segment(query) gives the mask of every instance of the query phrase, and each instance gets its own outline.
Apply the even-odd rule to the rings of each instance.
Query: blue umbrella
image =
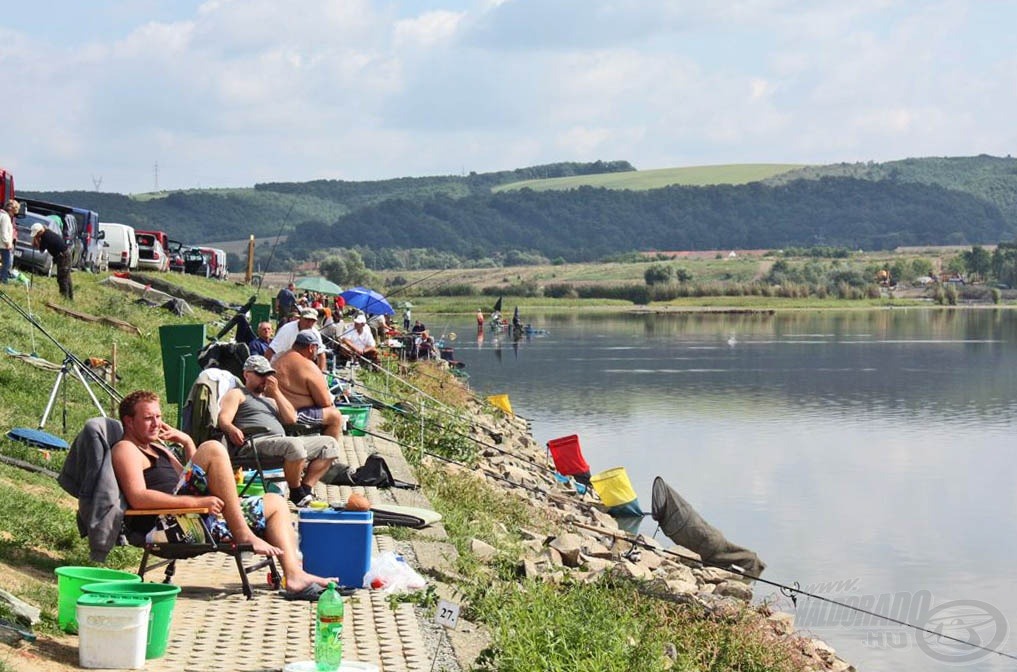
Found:
[[[343,292],[339,295],[345,300],[346,305],[362,310],[364,313],[391,315],[395,312],[384,296],[373,290],[363,287],[354,287]]]

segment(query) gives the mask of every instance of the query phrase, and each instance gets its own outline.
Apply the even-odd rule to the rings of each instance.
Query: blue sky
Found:
[[[159,188],[242,187],[263,181],[356,180],[491,171],[559,161],[628,160],[640,168],[751,162],[821,163],[978,154],[1008,155],[1017,145],[1017,1],[825,0],[716,0],[710,3],[640,0],[480,0],[383,2],[367,0],[157,0],[39,1],[7,7],[0,35],[0,68],[12,78],[0,141],[0,165],[13,171],[20,189],[92,189],[100,178],[102,191],[140,193]]]

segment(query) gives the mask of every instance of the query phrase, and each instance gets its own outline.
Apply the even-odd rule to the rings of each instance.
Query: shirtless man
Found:
[[[291,349],[280,355],[274,364],[279,383],[279,389],[296,410],[298,421],[313,425],[321,425],[322,433],[339,440],[343,424],[343,417],[334,404],[334,399],[327,386],[321,371],[315,363],[319,350],[324,349],[319,333],[311,328],[298,333]]]
[[[323,578],[304,572],[297,553],[296,537],[285,501],[275,494],[240,499],[237,495],[235,478],[225,448],[217,441],[207,441],[196,447],[188,435],[162,422],[159,398],[154,392],[136,391],[124,398],[118,407],[125,437],[112,447],[112,464],[120,489],[132,509],[207,508],[210,512],[209,528],[216,541],[232,540],[237,543],[251,545],[255,553],[279,558],[286,580],[286,597],[290,599],[315,599],[333,578]],[[127,525],[137,527],[133,531],[146,534],[155,523],[150,517],[130,516]],[[164,447],[163,441],[181,444],[187,464],[183,465]]]
[[[244,456],[251,445],[244,442],[252,435],[259,454],[280,457],[284,460],[283,471],[290,490],[290,499],[298,508],[306,506],[314,499],[313,487],[340,453],[340,444],[333,436],[323,435],[286,436],[284,425],[297,422],[296,410],[280,389],[275,370],[265,357],[253,355],[244,362],[244,387],[230,389],[221,399],[218,426],[232,447],[240,447],[240,455]]]

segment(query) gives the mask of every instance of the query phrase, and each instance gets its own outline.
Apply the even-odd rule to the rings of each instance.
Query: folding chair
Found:
[[[267,488],[269,481],[285,480],[275,478],[269,479],[266,475],[265,471],[281,469],[284,465],[284,459],[279,456],[262,456],[257,449],[257,431],[252,432],[250,428],[245,433],[245,442],[239,446],[232,445],[223,437],[232,467],[238,469],[254,471],[254,476],[246,481],[239,493],[243,497],[254,482],[259,481]]]
[[[163,583],[172,583],[176,560],[193,558],[212,552],[228,554],[235,559],[244,595],[250,600],[253,596],[248,574],[268,567],[271,586],[277,589],[281,584],[281,576],[272,557],[266,557],[249,566],[244,566],[242,554],[254,552],[251,545],[215,541],[201,514],[210,513],[206,508],[189,508],[138,510],[128,508],[116,482],[111,460],[111,447],[123,437],[123,429],[119,422],[108,418],[95,418],[88,420],[72,444],[59,478],[60,485],[70,494],[79,498],[78,525],[82,537],[88,536],[93,559],[102,562],[113,545],[121,540],[143,549],[143,556],[137,574],[143,578],[147,572],[166,566]],[[123,524],[125,517],[140,515],[161,517],[160,527],[171,530],[182,530],[183,534],[167,534],[165,539],[148,540],[128,533]],[[150,565],[149,561],[153,556],[162,560]]]

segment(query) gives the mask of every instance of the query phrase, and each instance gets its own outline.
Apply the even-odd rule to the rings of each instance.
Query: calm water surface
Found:
[[[538,442],[576,432],[594,472],[624,465],[647,512],[653,477],[660,475],[734,542],[755,550],[768,565],[765,579],[815,588],[829,597],[892,611],[927,605],[920,619],[950,635],[1015,652],[1008,629],[1017,627],[1017,496],[1017,461],[1013,447],[1017,369],[1017,316],[1007,311],[898,310],[782,315],[527,315],[523,317],[550,334],[515,343],[486,331],[481,342],[468,322],[431,325],[433,332],[456,331],[455,357],[468,363],[471,385],[481,394],[508,393],[516,413],[531,419]],[[918,644],[915,633],[898,626],[864,624],[816,613],[818,602],[800,598],[796,623],[828,642],[861,670],[953,670],[968,649],[940,642]],[[985,654],[963,667],[969,670],[1015,669],[1017,662]],[[770,595],[774,589],[760,584],[756,596]]]

